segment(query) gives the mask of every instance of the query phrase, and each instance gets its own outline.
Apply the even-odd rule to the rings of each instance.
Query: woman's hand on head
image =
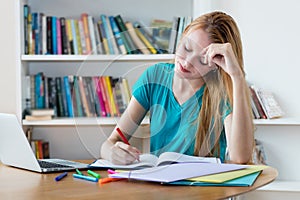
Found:
[[[139,160],[139,156],[141,153],[137,148],[130,145],[128,145],[122,142],[118,141],[111,147],[111,152],[110,161],[115,164],[125,165],[132,164],[134,161]]]
[[[220,67],[228,74],[232,77],[237,76],[241,76],[242,74],[243,76],[242,71],[234,54],[232,47],[230,43],[223,43],[225,44],[217,43],[213,43],[203,49],[203,54],[207,60],[209,66],[214,67],[216,63],[219,67]]]

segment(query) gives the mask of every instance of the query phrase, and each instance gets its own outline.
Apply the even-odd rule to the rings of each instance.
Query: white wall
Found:
[[[296,0],[275,1],[273,0],[253,0],[249,1],[243,0],[211,0],[211,6],[213,10],[222,10],[233,16],[238,23],[242,37],[244,50],[244,58],[247,75],[247,80],[255,84],[260,87],[270,90],[274,93],[280,104],[286,112],[286,117],[300,117],[300,92],[299,94],[300,82],[299,76],[300,70],[299,56],[300,50],[300,42],[299,38],[300,32],[300,28],[299,24],[300,14],[299,10],[300,6],[300,2]]]
[[[2,27],[0,33],[0,58],[1,62],[0,67],[0,92],[1,96],[0,101],[0,112],[16,113],[16,52],[15,54],[16,46],[16,31],[15,26],[16,22],[15,7],[16,1],[5,0],[1,3],[0,22]]]

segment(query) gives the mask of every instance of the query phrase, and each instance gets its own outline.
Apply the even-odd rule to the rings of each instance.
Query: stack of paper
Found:
[[[143,169],[139,170],[134,170],[110,175],[110,177],[117,178],[125,178],[146,181],[150,181],[163,183],[170,184],[180,185],[211,186],[251,186],[261,172],[267,166],[256,166],[232,164],[206,163],[180,163],[178,164],[174,164]]]

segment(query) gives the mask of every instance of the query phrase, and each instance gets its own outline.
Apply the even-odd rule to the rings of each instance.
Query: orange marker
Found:
[[[107,183],[112,182],[123,180],[127,179],[125,178],[113,178],[109,177],[105,178],[99,179],[98,183],[99,181],[99,184],[103,184]]]

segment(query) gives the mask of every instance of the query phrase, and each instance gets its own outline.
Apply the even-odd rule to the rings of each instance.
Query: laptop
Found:
[[[12,114],[8,114],[0,113],[0,159],[3,164],[14,167],[28,170],[42,173],[62,171],[66,171],[78,169],[83,169],[88,168],[89,164],[88,164],[61,159],[37,159],[30,145],[16,116]]]

